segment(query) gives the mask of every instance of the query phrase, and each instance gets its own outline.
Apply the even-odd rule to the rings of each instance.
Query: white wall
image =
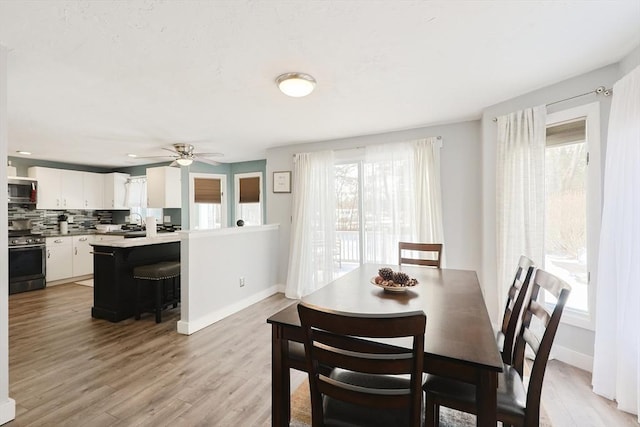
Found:
[[[9,398],[8,351],[8,268],[6,260],[8,259],[8,248],[7,233],[2,232],[0,236],[0,269],[0,424],[3,424],[15,418],[15,401]],[[6,163],[8,142],[7,137],[7,50],[0,45],[0,188],[7,188],[7,174]],[[0,224],[8,224],[7,198],[0,198]]]
[[[177,325],[179,334],[191,334],[221,319],[245,308],[277,292],[276,279],[276,260],[278,252],[278,224],[270,225],[181,232],[181,318]],[[240,286],[240,277],[244,278],[244,286]]]
[[[443,197],[443,220],[447,267],[464,269],[479,270],[481,266],[480,247],[481,228],[480,215],[480,183],[480,121],[471,121],[453,124],[419,128],[410,130],[273,148],[267,151],[267,223],[280,223],[280,248],[277,280],[282,286],[286,281],[288,264],[291,217],[291,194],[272,193],[272,176],[274,171],[293,171],[293,153],[310,152],[323,150],[355,148],[375,144],[398,142],[432,136],[442,136],[443,146],[441,153],[441,177]]]

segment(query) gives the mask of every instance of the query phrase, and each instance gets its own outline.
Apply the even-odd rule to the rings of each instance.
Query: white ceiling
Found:
[[[479,118],[483,108],[524,93],[618,61],[640,43],[640,0],[612,1],[293,1],[274,0],[190,1],[20,1],[2,0],[0,4],[0,43],[9,49],[8,74],[9,156],[18,156],[16,150],[30,150],[35,158],[101,166],[128,166],[150,162],[128,158],[126,154],[159,155],[174,142],[191,142],[200,151],[224,152],[224,162],[264,159],[267,147],[376,133]],[[306,98],[289,98],[279,92],[274,81],[279,74],[292,71],[310,72],[318,81],[316,91]]]

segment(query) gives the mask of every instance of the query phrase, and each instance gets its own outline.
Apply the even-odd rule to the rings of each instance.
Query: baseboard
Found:
[[[593,367],[593,357],[559,345],[553,345],[552,351],[551,358],[553,358],[573,366],[587,371],[592,373]]]
[[[7,400],[0,401],[0,425],[4,424],[15,419],[15,400],[9,398],[5,399]]]
[[[177,322],[177,332],[181,334],[190,335],[210,325],[250,306],[278,292],[278,285],[274,285],[267,289],[252,295],[244,299],[225,307],[222,309],[214,311],[198,319],[190,321],[185,321],[181,320]]]

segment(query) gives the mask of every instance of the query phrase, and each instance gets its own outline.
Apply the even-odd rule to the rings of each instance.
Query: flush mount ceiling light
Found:
[[[304,73],[292,72],[283,74],[277,77],[276,81],[280,90],[285,94],[292,97],[303,97],[309,95],[314,89],[317,81],[310,75]]]
[[[17,152],[18,154],[27,155],[31,155],[32,153],[28,151],[18,150]]]
[[[132,158],[137,158],[138,156],[136,154],[130,153],[126,155],[129,157]]]
[[[193,159],[189,158],[179,158],[175,160],[180,166],[188,166],[192,164],[193,163]]]

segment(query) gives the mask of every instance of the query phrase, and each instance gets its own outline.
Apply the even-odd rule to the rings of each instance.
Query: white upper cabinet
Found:
[[[169,167],[164,167],[146,168],[147,184],[147,196],[148,200],[147,207],[152,208],[181,208],[182,201],[181,194],[181,172],[180,168]]]
[[[38,181],[38,190],[37,209],[54,209],[58,210],[67,209],[104,209],[104,174],[42,167],[30,167],[27,174]]]
[[[121,173],[109,173],[104,175],[104,198],[103,205],[104,209],[123,210],[128,210],[126,196],[126,183],[130,176],[129,174]]]
[[[104,209],[104,174],[86,172],[82,172],[82,176],[84,201],[84,208],[93,210],[98,209]]]

